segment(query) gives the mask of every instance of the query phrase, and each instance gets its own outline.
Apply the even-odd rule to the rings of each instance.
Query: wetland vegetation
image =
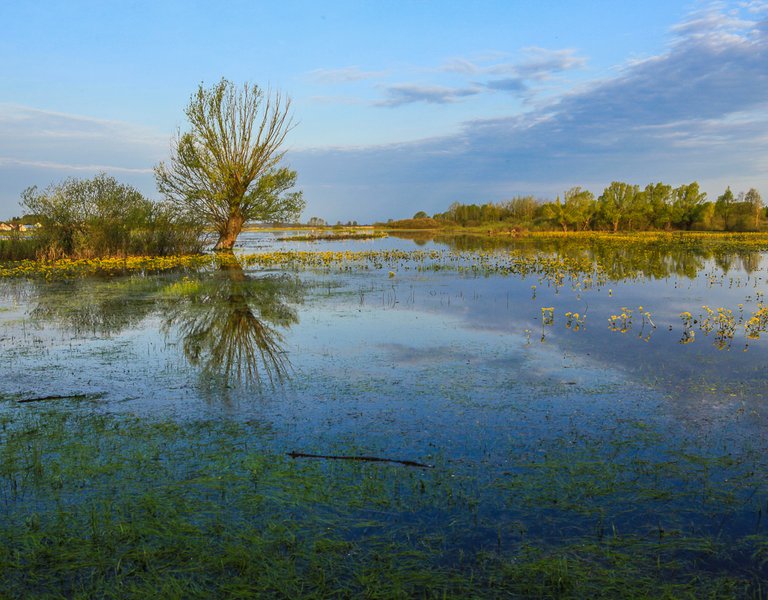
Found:
[[[155,258],[137,257],[5,263],[0,282],[0,338],[4,358],[0,372],[0,588],[7,597],[362,597],[763,598],[767,592],[768,425],[764,368],[768,358],[765,257],[768,239],[756,234],[717,236],[667,234],[584,236],[541,234],[521,237],[429,236],[304,241],[275,232],[244,233],[233,255]],[[303,455],[381,458],[396,461],[327,460]]]

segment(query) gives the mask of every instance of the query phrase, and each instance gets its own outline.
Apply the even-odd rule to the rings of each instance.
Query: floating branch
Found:
[[[323,455],[294,452],[293,451],[286,454],[292,458],[312,458],[338,460],[348,460],[370,462],[383,462],[394,463],[417,468],[434,468],[434,465],[426,464],[408,460],[401,460],[378,457],[370,456],[353,456],[331,455]]]
[[[102,392],[97,394],[80,394],[58,395],[50,395],[37,397],[23,398],[15,400],[19,403],[27,403],[54,400],[64,400],[68,399],[77,400],[100,399],[104,394]]]

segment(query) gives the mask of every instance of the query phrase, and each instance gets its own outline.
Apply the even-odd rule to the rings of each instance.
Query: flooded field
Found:
[[[760,244],[602,242],[431,237],[309,242],[278,239],[278,232],[244,234],[233,257],[161,272],[139,271],[120,276],[10,277],[0,280],[0,538],[0,588],[11,596],[145,597],[149,592],[182,597],[503,597],[766,597],[768,546],[764,522],[768,504],[768,310],[764,306],[767,260]]]

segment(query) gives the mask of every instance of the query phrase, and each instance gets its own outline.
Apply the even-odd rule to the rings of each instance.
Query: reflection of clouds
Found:
[[[448,361],[466,361],[476,358],[476,355],[471,353],[446,346],[436,346],[418,347],[395,343],[385,343],[378,346],[389,353],[391,359],[395,362],[403,364],[414,364],[436,363]]]

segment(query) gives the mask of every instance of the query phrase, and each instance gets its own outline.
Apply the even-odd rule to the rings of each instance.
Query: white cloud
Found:
[[[35,169],[56,170],[68,172],[75,171],[81,171],[90,173],[103,171],[108,172],[122,173],[149,174],[153,173],[153,168],[134,168],[102,164],[81,164],[61,163],[46,161],[29,161],[0,157],[0,167],[23,167]]]
[[[365,71],[356,66],[351,66],[334,69],[317,69],[310,72],[308,76],[311,81],[322,84],[332,84],[347,83],[378,78],[386,75],[386,71]]]

